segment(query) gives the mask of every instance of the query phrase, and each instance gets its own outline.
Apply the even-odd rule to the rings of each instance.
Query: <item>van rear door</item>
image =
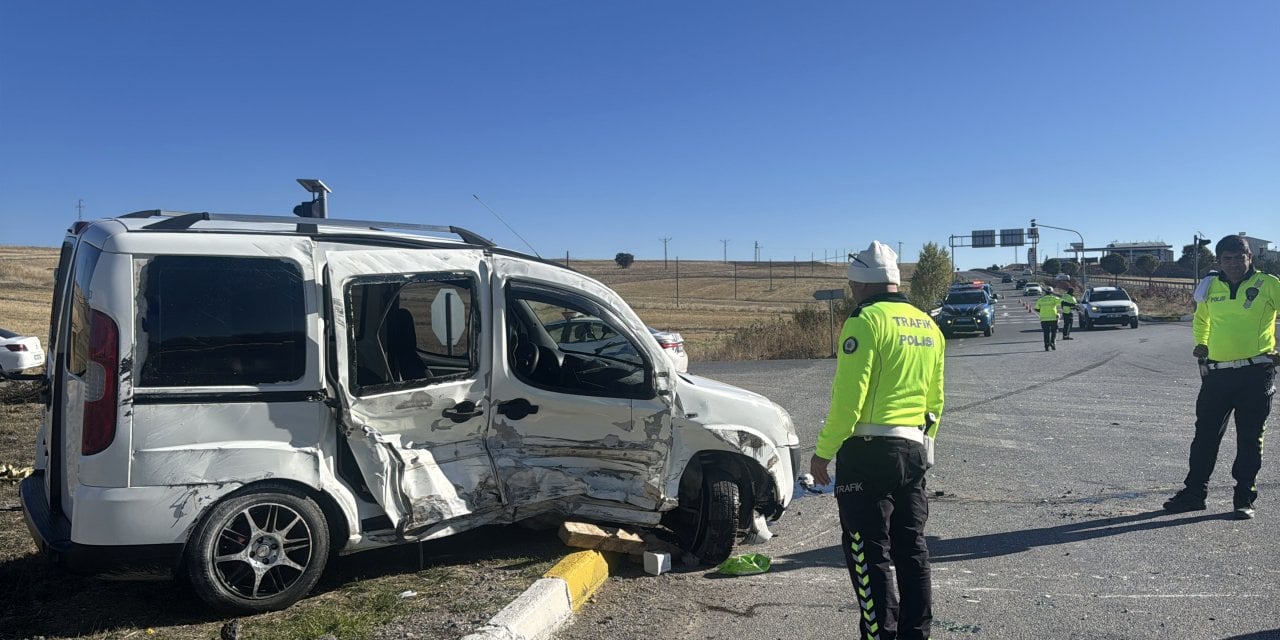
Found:
[[[53,515],[57,516],[69,511],[66,489],[66,460],[62,452],[65,439],[64,423],[69,405],[65,400],[67,348],[68,319],[66,305],[74,275],[73,260],[78,237],[69,234],[61,247],[50,315],[50,326],[46,342],[47,352],[45,371],[47,394],[37,446],[36,468],[45,470],[45,496]]]
[[[450,521],[473,514],[500,514],[504,502],[484,440],[488,421],[491,348],[489,277],[482,252],[475,250],[329,250],[326,256],[333,346],[331,370],[342,407],[342,427],[367,488],[404,538],[425,538],[450,527]]]

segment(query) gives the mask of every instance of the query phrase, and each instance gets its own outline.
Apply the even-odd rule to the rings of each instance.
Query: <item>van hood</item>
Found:
[[[1120,311],[1127,311],[1136,306],[1132,301],[1101,301],[1099,302],[1090,302],[1089,305],[1111,312]]]
[[[763,395],[704,377],[680,373],[674,386],[675,407],[686,417],[707,427],[733,425],[749,427],[772,439],[777,446],[797,446],[799,442],[791,419],[787,411]]]
[[[973,304],[947,304],[941,307],[941,312],[946,314],[961,315],[974,315],[989,305],[979,303]]]

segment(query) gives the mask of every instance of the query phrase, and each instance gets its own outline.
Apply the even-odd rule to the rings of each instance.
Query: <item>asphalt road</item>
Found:
[[[960,337],[948,341],[946,413],[928,486],[932,499],[928,535],[933,560],[935,639],[1113,639],[1280,638],[1280,551],[1280,506],[1274,461],[1268,459],[1259,478],[1258,519],[1242,522],[1231,520],[1230,464],[1236,441],[1228,433],[1211,487],[1208,512],[1166,516],[1159,506],[1179,485],[1184,474],[1199,380],[1192,357],[1190,323],[1078,331],[1053,352],[1043,352],[1038,322],[1013,292],[998,303],[1001,315],[994,337]],[[835,501],[829,494],[799,498],[773,529],[777,537],[763,545],[742,548],[771,556],[773,569],[759,576],[725,578],[703,569],[681,569],[655,578],[636,566],[621,567],[560,637],[573,640],[652,638],[855,638],[856,605],[840,552]],[[809,452],[826,411],[833,360],[693,364],[691,371],[766,394],[790,411]]]

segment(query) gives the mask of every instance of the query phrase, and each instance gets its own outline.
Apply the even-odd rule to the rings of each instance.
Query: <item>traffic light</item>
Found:
[[[1207,238],[1201,238],[1198,236],[1194,236],[1194,244],[1197,248],[1200,247],[1207,247],[1211,243],[1211,239]]]

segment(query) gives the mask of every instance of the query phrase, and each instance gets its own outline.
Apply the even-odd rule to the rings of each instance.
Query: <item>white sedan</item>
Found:
[[[7,373],[17,373],[43,365],[45,361],[45,354],[38,338],[31,336],[25,336],[0,328],[0,372]]]
[[[627,353],[634,355],[634,350],[622,340],[614,330],[598,318],[583,315],[554,321],[544,325],[547,331],[563,350],[582,351],[600,354],[609,354],[622,347]],[[683,338],[680,333],[664,331],[651,327],[646,327],[679,373],[687,372],[688,360]]]
[[[678,333],[658,330],[652,327],[647,327],[672,362],[678,372],[687,372],[688,364],[688,357],[685,350],[683,337]]]

